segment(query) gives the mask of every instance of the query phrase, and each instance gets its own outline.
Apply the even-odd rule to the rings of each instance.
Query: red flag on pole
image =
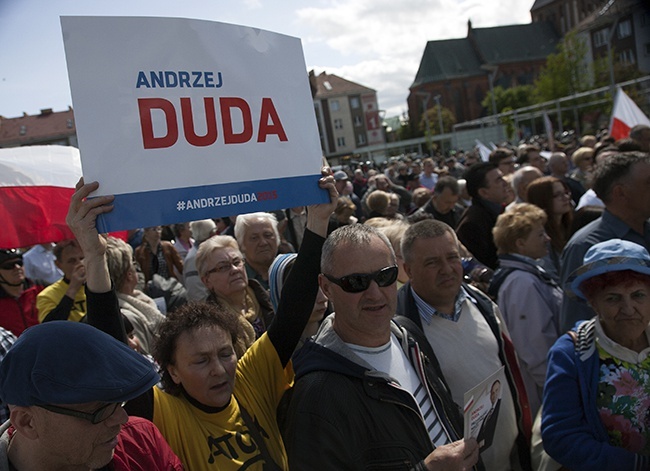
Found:
[[[610,122],[610,135],[617,140],[628,137],[631,128],[636,125],[643,124],[650,126],[650,119],[643,113],[632,99],[619,87],[615,98],[611,121]]]

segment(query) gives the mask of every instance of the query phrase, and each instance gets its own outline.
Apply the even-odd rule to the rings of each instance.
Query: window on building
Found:
[[[363,122],[362,121],[361,116],[357,115],[355,116],[354,117],[354,125],[355,127],[362,126]]]
[[[619,61],[624,64],[629,65],[635,64],[635,59],[633,51],[630,49],[623,51],[619,54]]]
[[[629,20],[625,20],[621,22],[620,22],[617,27],[617,31],[618,37],[619,39],[624,38],[631,36],[632,32],[631,29],[631,21]]]
[[[336,118],[338,119],[334,119],[334,128],[337,129],[343,129],[343,123],[342,119]]]
[[[333,111],[339,111],[340,109],[340,105],[338,100],[331,100],[330,103],[330,110]]]
[[[356,97],[350,97],[350,105],[352,109],[358,109],[360,106],[360,102],[359,97],[354,96]]]
[[[357,135],[357,145],[365,145],[366,143],[366,138],[364,133],[361,133]]]
[[[344,147],[346,145],[345,142],[345,138],[343,137],[338,137],[337,140],[337,146],[340,147]]]
[[[608,37],[608,30],[609,29],[605,28],[594,33],[593,40],[594,47],[600,47],[606,45]]]
[[[645,14],[641,15],[641,22],[640,20],[641,27],[645,27],[650,26],[650,13],[643,13]]]

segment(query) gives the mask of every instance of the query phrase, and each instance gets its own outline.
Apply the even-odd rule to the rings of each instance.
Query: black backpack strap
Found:
[[[494,302],[496,302],[498,297],[498,292],[501,286],[507,277],[516,268],[509,267],[504,268],[498,268],[494,274],[489,286],[487,293]]]

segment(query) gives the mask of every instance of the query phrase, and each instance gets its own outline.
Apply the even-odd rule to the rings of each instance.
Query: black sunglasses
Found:
[[[17,259],[15,260],[6,262],[0,265],[0,269],[5,270],[10,270],[14,269],[16,265],[23,267],[24,263],[22,259]]]
[[[102,406],[93,412],[89,413],[52,405],[39,405],[40,408],[59,414],[71,416],[89,421],[93,424],[97,424],[106,420],[114,414],[118,407],[123,407],[127,402],[121,402],[119,403],[110,403]]]
[[[369,288],[370,284],[373,280],[377,283],[379,287],[386,287],[392,285],[397,280],[398,272],[398,266],[389,266],[373,273],[363,274],[353,274],[344,276],[340,278],[336,278],[326,274],[322,274],[330,281],[339,286],[345,291],[351,293],[358,293],[364,291]]]

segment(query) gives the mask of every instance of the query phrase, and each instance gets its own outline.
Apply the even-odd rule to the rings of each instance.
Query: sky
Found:
[[[51,108],[55,111],[63,111],[72,105],[59,18],[60,15],[178,17],[217,21],[254,27],[301,38],[307,69],[336,75],[376,90],[380,109],[385,110],[387,117],[399,115],[407,110],[408,89],[414,79],[427,41],[466,37],[468,19],[475,28],[529,23],[533,0],[502,0],[498,2],[477,0],[109,0],[0,0],[0,116],[7,118],[36,114],[42,109]]]

